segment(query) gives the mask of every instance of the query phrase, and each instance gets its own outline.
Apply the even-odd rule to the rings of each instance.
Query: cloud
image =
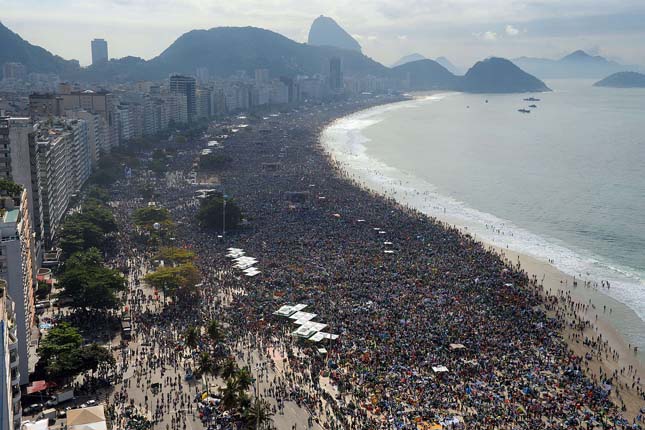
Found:
[[[505,30],[506,35],[511,36],[516,36],[521,32],[517,28],[511,25],[506,25]]]
[[[496,41],[498,36],[496,32],[490,31],[486,31],[482,33],[473,33],[473,35],[477,38],[481,40],[490,41]]]

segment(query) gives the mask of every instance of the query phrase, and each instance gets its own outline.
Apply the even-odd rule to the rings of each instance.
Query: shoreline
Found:
[[[551,263],[543,261],[534,256],[494,244],[472,234],[467,225],[460,224],[450,217],[442,217],[435,214],[427,214],[389,192],[385,185],[371,184],[356,171],[352,171],[350,162],[338,160],[334,151],[325,141],[325,132],[338,121],[377,108],[386,108],[399,103],[423,99],[441,94],[440,92],[413,94],[411,99],[382,105],[376,105],[333,120],[319,132],[319,146],[332,165],[359,187],[387,199],[392,199],[402,208],[419,212],[447,228],[453,228],[470,237],[495,254],[507,264],[527,274],[540,289],[544,302],[542,306],[547,306],[548,300],[558,298],[582,305],[591,303],[595,305],[593,299],[604,298],[603,302],[617,303],[636,318],[639,318],[631,308],[601,291],[586,286],[586,282],[564,272]],[[590,351],[590,347],[583,342],[584,338],[597,339],[600,335],[600,340],[607,343],[602,347],[606,358],[589,360],[585,373],[596,382],[599,376],[615,374],[619,382],[620,396],[614,390],[611,397],[617,405],[624,403],[628,419],[633,420],[638,414],[643,402],[640,396],[633,387],[629,389],[633,374],[645,375],[645,353],[641,350],[635,351],[608,316],[612,314],[599,308],[589,306],[586,310],[573,310],[567,318],[562,319],[565,325],[560,334],[570,350],[578,356],[583,357]],[[584,329],[572,328],[570,318],[589,323]],[[567,305],[557,304],[558,310],[547,312],[551,317],[561,316]]]

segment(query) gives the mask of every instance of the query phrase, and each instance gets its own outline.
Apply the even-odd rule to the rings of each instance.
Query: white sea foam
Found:
[[[598,282],[602,280],[611,282],[611,289],[605,292],[613,298],[633,309],[641,320],[645,320],[645,283],[642,275],[630,269],[603,260],[584,250],[574,250],[557,239],[540,236],[496,216],[476,210],[453,198],[439,194],[431,183],[388,165],[367,155],[365,144],[370,140],[362,134],[363,130],[383,120],[386,113],[393,110],[413,107],[420,103],[433,103],[449,97],[448,93],[424,97],[409,101],[368,109],[338,120],[326,129],[322,138],[323,144],[337,162],[341,163],[348,174],[367,187],[436,218],[464,227],[483,242],[529,255],[545,262],[552,261],[555,267],[565,273],[580,279]],[[634,343],[645,345],[645,333],[631,333],[629,337]]]

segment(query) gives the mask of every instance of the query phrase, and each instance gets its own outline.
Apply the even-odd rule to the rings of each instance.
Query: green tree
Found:
[[[103,187],[96,185],[92,185],[94,186],[90,187],[87,193],[87,198],[95,200],[105,204],[110,201],[110,195],[108,191]]]
[[[190,325],[187,329],[184,334],[185,341],[186,345],[192,349],[194,349],[198,346],[201,335],[201,331],[199,327],[194,326]]]
[[[22,186],[15,183],[6,179],[0,179],[0,195],[3,191],[4,194],[10,196],[15,197],[19,196],[22,192],[23,188]]]
[[[89,370],[93,372],[97,370],[101,364],[106,364],[112,366],[114,366],[116,362],[111,352],[107,349],[95,343],[93,343],[82,348],[80,352],[82,367],[85,371]]]
[[[98,248],[90,248],[87,250],[78,252],[71,255],[64,263],[63,267],[63,271],[70,270],[76,268],[88,268],[101,267],[104,262],[103,256]]]
[[[69,256],[77,252],[83,251],[92,247],[101,248],[105,241],[105,232],[99,226],[88,221],[80,214],[73,214],[64,222],[60,236],[60,246],[63,252],[64,256]]]
[[[198,374],[202,375],[209,374],[217,377],[219,371],[218,364],[210,355],[208,352],[201,352],[199,356],[197,364],[197,368]]]
[[[80,349],[83,341],[82,337],[75,328],[61,325],[50,330],[46,336],[41,341],[38,351],[40,358],[40,363],[44,364],[46,373],[50,378],[58,380],[64,380],[72,378],[79,373],[82,366],[82,361],[80,355]]]
[[[162,247],[156,257],[156,259],[177,264],[181,264],[191,262],[195,259],[195,253],[187,249],[174,247]]]
[[[230,378],[226,380],[226,385],[221,391],[221,401],[220,406],[225,410],[231,411],[238,408],[240,399],[239,394],[240,391],[235,378]]]
[[[221,376],[226,380],[231,379],[235,376],[238,370],[238,368],[237,364],[235,360],[231,358],[227,358],[224,362],[222,366],[221,372]]]
[[[211,320],[207,327],[207,333],[212,342],[217,345],[225,339],[223,331],[218,321],[216,320]]]
[[[254,379],[248,367],[243,367],[236,372],[235,377],[239,391],[245,392],[253,385]]]
[[[223,196],[213,196],[202,199],[199,211],[196,216],[198,220],[203,227],[219,230],[223,230],[224,227],[228,230],[237,228],[242,219],[242,212],[234,200],[230,199],[225,202]],[[224,226],[224,217],[226,226]]]
[[[243,415],[246,424],[249,428],[266,429],[272,421],[273,413],[269,404],[264,398],[255,398],[248,408],[245,408]]]
[[[134,221],[138,226],[146,228],[151,228],[155,223],[159,223],[163,225],[167,225],[171,223],[171,219],[170,214],[168,210],[164,208],[154,207],[143,207],[145,208],[140,208],[134,211],[133,216]]]
[[[198,269],[191,263],[185,263],[175,267],[164,266],[157,269],[156,271],[145,276],[144,280],[152,287],[162,291],[166,294],[174,296],[181,292],[192,292],[192,288],[199,282],[200,276]]]
[[[61,296],[71,298],[73,307],[80,309],[102,310],[116,308],[120,303],[116,293],[123,291],[126,287],[125,281],[123,277],[118,271],[102,266],[79,266],[77,265],[65,270],[59,280],[59,287],[62,289]]]

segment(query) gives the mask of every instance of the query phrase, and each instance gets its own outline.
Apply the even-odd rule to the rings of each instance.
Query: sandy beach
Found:
[[[602,312],[602,305],[596,305],[596,309],[584,312],[577,312],[580,317],[591,322],[591,327],[584,329],[580,334],[590,338],[596,338],[600,335],[607,343],[608,348],[620,355],[617,359],[608,354],[601,360],[591,360],[588,372],[591,377],[596,377],[600,372],[600,368],[604,374],[611,374],[616,372],[620,375],[618,379],[625,389],[621,391],[620,399],[614,392],[614,398],[619,404],[622,399],[628,409],[626,414],[631,419],[637,415],[643,403],[635,391],[631,388],[633,372],[629,373],[621,373],[621,369],[632,368],[639,375],[645,375],[645,368],[642,361],[643,355],[642,351],[635,352],[632,346],[628,345],[612,324],[610,318],[609,311]],[[570,294],[574,301],[581,303],[596,302],[595,298],[603,294],[580,285],[573,287],[573,278],[549,264],[523,254],[510,250],[491,247],[511,264],[518,265],[532,277],[534,276],[542,287],[545,294],[554,295],[558,293]],[[581,332],[568,328],[561,334],[575,355],[583,356],[590,351],[589,347],[584,345],[579,338],[574,338],[573,334]],[[599,318],[594,319],[597,313]]]

